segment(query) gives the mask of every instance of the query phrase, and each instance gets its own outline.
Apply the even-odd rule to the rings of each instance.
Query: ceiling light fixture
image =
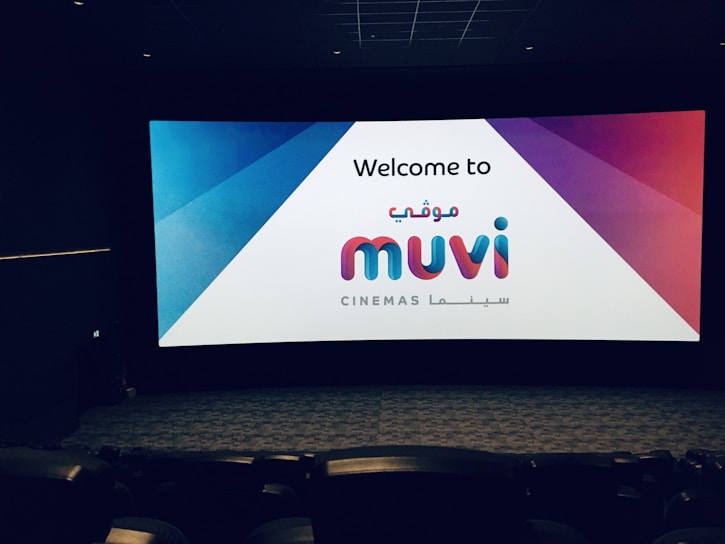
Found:
[[[333,50],[333,54],[335,55],[339,55],[341,54],[341,50]]]
[[[151,53],[145,52],[143,54],[144,59],[145,58],[149,58],[151,57]]]
[[[74,5],[78,6],[82,6],[84,5],[84,1],[80,0],[74,0]]]
[[[526,46],[525,49],[527,51],[532,51],[534,48],[534,46],[530,45],[528,46]]]

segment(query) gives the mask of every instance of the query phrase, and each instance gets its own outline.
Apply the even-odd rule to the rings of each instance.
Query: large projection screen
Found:
[[[530,118],[339,122],[262,122],[150,121],[150,135],[155,232],[159,346],[163,347],[287,342],[446,339],[699,341],[700,321],[703,174],[705,111],[666,112]]]

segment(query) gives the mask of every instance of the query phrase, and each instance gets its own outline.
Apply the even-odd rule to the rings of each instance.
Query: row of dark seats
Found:
[[[0,542],[71,542],[81,544],[209,544],[235,542],[242,544],[497,543],[553,544],[725,544],[725,452],[691,450],[680,460],[667,451],[514,455],[441,447],[411,446],[353,448],[319,453],[212,451],[206,452],[65,448],[0,447]]]

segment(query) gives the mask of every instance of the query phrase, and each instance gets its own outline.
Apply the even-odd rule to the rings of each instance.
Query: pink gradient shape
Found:
[[[599,233],[699,335],[700,328],[703,164],[704,152],[704,112],[676,112],[652,114],[635,114],[570,118],[509,119],[492,121],[492,125],[589,225]],[[688,141],[678,141],[682,135],[688,135]],[[605,157],[618,162],[614,166]],[[634,173],[646,179],[637,178]]]
[[[705,111],[684,111],[633,114],[540,118],[533,120],[583,149],[699,214],[702,214],[703,184],[691,181],[704,179],[704,165]]]

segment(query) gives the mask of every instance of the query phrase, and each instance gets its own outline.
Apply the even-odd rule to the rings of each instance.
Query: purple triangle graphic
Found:
[[[700,325],[700,285],[702,217],[695,212],[548,130],[531,118],[489,120],[490,124],[519,154],[597,233],[698,333]],[[597,116],[590,116],[591,123],[596,123]],[[702,183],[701,179],[682,182]]]

